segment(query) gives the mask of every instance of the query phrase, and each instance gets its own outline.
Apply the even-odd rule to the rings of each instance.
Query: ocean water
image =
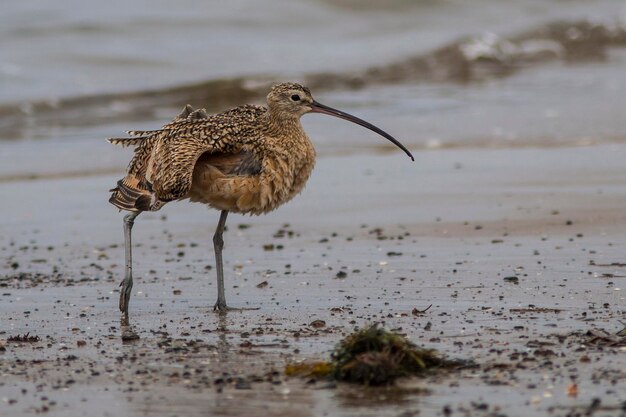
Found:
[[[299,80],[310,85],[317,100],[363,117],[393,134],[411,148],[567,146],[626,141],[626,4],[621,0],[398,0],[301,0],[286,2],[275,0],[210,1],[123,1],[33,0],[28,2],[4,0],[0,11],[0,179],[9,180],[37,176],[108,172],[121,168],[130,155],[103,142],[129,129],[153,128],[170,120],[186,102],[215,112],[246,102],[262,103],[269,85],[274,81]],[[321,154],[388,151],[387,143],[359,127],[322,116],[305,116],[303,122]]]

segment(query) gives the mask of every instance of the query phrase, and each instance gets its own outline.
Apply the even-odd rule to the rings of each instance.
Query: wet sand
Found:
[[[597,335],[618,333],[626,319],[626,201],[625,144],[588,147],[481,150],[460,149],[417,152],[413,165],[401,155],[322,157],[304,194],[274,213],[258,218],[231,216],[226,236],[227,299],[231,305],[260,307],[256,310],[218,315],[211,310],[216,295],[211,238],[218,214],[198,205],[177,203],[138,218],[134,230],[135,284],[131,306],[131,330],[121,325],[117,304],[118,286],[123,272],[122,215],[106,203],[107,191],[121,174],[1,182],[0,291],[0,341],[25,332],[42,339],[33,343],[7,343],[0,355],[0,414],[15,416],[42,413],[63,416],[205,416],[427,416],[625,415],[626,374],[624,340]],[[284,377],[283,368],[287,362],[327,358],[334,345],[353,329],[375,322],[405,334],[416,343],[438,349],[449,357],[474,360],[476,367],[402,382],[394,387],[377,389]],[[141,339],[123,343],[121,335],[133,330]],[[324,320],[325,327],[310,326],[313,320]]]

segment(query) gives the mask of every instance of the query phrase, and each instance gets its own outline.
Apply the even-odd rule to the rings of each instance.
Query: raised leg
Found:
[[[213,239],[216,263],[218,296],[217,301],[214,306],[214,310],[224,311],[228,309],[225,298],[222,252],[224,244],[223,237],[223,233],[226,221],[228,215],[228,211],[224,210],[221,212],[217,227]]]
[[[131,212],[124,217],[124,228],[125,250],[125,277],[120,285],[121,289],[120,291],[119,308],[124,315],[127,321],[128,319],[128,307],[133,285],[132,270],[132,250],[131,233],[135,218],[141,213],[139,212]]]

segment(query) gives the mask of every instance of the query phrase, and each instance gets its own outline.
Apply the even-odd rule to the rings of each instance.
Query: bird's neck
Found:
[[[266,113],[267,135],[275,137],[289,137],[294,138],[305,136],[300,120],[300,115],[294,115],[269,111]]]

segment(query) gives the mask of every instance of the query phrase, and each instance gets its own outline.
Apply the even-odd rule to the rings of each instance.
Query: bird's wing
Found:
[[[130,138],[110,138],[109,142],[123,146],[136,145],[135,152],[128,166],[126,176],[111,190],[112,194],[109,201],[120,209],[127,210],[157,210],[167,201],[184,197],[190,187],[194,165],[200,155],[208,153],[215,154],[211,162],[224,168],[226,173],[231,173],[227,166],[237,165],[233,160],[240,157],[243,162],[239,166],[251,166],[250,162],[246,165],[248,152],[242,149],[245,141],[250,139],[255,120],[267,110],[263,107],[250,105],[242,106],[214,116],[208,116],[204,109],[195,110],[188,104],[179,115],[160,129],[147,131],[129,131]]]
[[[261,162],[253,152],[243,150],[237,153],[226,153],[218,152],[206,153],[201,156],[196,164],[197,169],[199,164],[208,165],[218,169],[222,173],[227,176],[249,176],[259,174],[262,169]]]
[[[265,111],[263,107],[246,105],[217,115],[174,123],[167,128],[167,132],[161,135],[153,147],[146,171],[145,178],[151,185],[157,200],[170,201],[186,197],[190,189],[195,165],[202,154],[213,155],[213,163],[224,167],[225,171],[233,172],[250,158],[251,147],[260,138],[257,120]]]
[[[118,182],[116,187],[110,190],[112,192],[109,202],[122,210],[135,211],[155,210],[159,208],[154,205],[155,199],[151,185],[146,179],[146,174],[154,147],[160,139],[168,134],[170,128],[188,119],[207,118],[205,110],[196,111],[188,104],[179,115],[160,129],[148,131],[127,131],[131,138],[108,138],[110,143],[124,147],[131,146],[136,146],[135,153],[128,166],[126,176]]]

